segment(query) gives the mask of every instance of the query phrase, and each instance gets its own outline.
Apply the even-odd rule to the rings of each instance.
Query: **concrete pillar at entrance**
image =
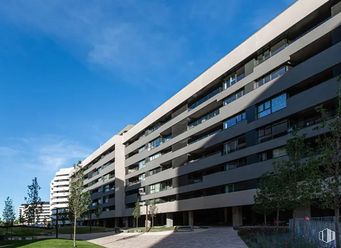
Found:
[[[304,205],[306,206],[301,206],[295,209],[294,209],[293,213],[293,217],[296,218],[300,218],[311,217],[311,209],[310,205]]]
[[[243,225],[243,221],[242,217],[243,219],[242,212],[242,207],[232,207],[232,221],[233,227],[238,227]]]
[[[128,228],[129,226],[129,222],[127,217],[126,216],[123,220],[123,224],[125,228]]]
[[[229,220],[229,216],[227,215],[229,215],[228,208],[224,208],[224,224],[226,224],[230,221],[227,220]]]
[[[173,225],[173,213],[166,213],[166,226],[168,227],[172,227]]]
[[[188,214],[188,224],[189,226],[193,226],[194,224],[193,225],[194,222],[193,211],[189,211]]]
[[[188,216],[187,218],[188,213],[187,212],[183,212],[182,215],[182,225],[187,225],[188,223],[187,224],[188,220]]]

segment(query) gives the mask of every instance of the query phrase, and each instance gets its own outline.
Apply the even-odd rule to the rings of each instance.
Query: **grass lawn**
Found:
[[[0,247],[2,246],[10,248],[14,247],[35,248],[72,248],[73,246],[73,241],[71,240],[55,239],[47,239],[45,240],[22,241],[0,241]],[[77,241],[77,247],[80,248],[99,248],[102,246],[100,246],[83,241]]]
[[[1,227],[0,230],[0,236],[13,236],[26,237],[39,236],[54,235],[55,233],[55,229],[39,228],[19,226],[13,226],[15,227],[7,228]],[[59,227],[59,233],[62,234],[69,234],[73,233],[73,227],[69,226]],[[93,233],[100,232],[112,231],[114,229],[111,229],[103,227],[93,226],[91,229],[92,234]],[[81,234],[90,233],[90,228],[89,226],[78,226],[77,229],[77,234]]]

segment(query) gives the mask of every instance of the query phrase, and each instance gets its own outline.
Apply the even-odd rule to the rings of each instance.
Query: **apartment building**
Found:
[[[124,182],[125,172],[124,163],[125,159],[124,154],[124,146],[122,140],[124,132],[125,134],[133,125],[127,125],[124,129],[114,136],[84,160],[82,161],[82,165],[84,176],[84,185],[86,190],[91,192],[91,200],[92,200],[89,213],[85,218],[86,222],[99,225],[113,226],[118,225],[113,217],[120,212],[115,207],[123,206],[119,209],[124,209]]]
[[[70,180],[73,171],[73,167],[69,168],[64,168],[59,170],[51,182],[50,187],[50,205],[51,219],[54,225],[55,224],[57,211],[58,211],[58,223],[61,225],[65,224],[69,224],[70,222],[67,215],[68,203]]]
[[[21,204],[19,208],[19,219],[23,220],[23,223],[21,224],[40,226],[47,226],[49,225],[51,221],[50,216],[50,206],[49,202],[42,202],[37,206],[36,211],[36,215],[34,221],[33,219],[31,223],[28,222],[28,218],[29,204]]]
[[[134,126],[129,126],[113,137],[81,163],[84,169],[86,186],[92,195],[92,219],[100,219],[105,225],[132,226],[132,209],[137,201],[147,204],[156,204],[158,213],[156,220],[157,224],[178,225],[198,225],[223,224],[235,226],[257,222],[257,215],[252,211],[252,207],[259,177],[273,169],[273,161],[286,156],[285,145],[293,129],[299,128],[313,147],[317,132],[313,129],[321,120],[314,107],[323,105],[332,119],[335,112],[337,89],[337,78],[341,73],[341,4],[339,0],[299,0],[254,34]],[[301,213],[314,215],[307,206]],[[99,218],[94,214],[100,209]],[[145,214],[144,206],[140,213]]]

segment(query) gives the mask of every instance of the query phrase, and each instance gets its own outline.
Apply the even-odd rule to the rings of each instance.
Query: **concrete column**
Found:
[[[127,227],[128,229],[129,225],[128,217],[124,217],[123,220],[123,224],[126,229]]]
[[[188,224],[189,226],[193,226],[194,224],[193,225],[194,222],[193,211],[188,211]]]
[[[166,213],[166,226],[168,227],[172,227],[173,225],[173,213]]]
[[[188,225],[188,213],[187,212],[183,212],[182,215],[182,225]]]
[[[224,208],[224,224],[227,224],[229,221],[229,215],[228,208]]]
[[[242,226],[243,224],[242,207],[232,207],[232,221],[233,227],[235,227]]]
[[[293,217],[296,218],[302,218],[309,217],[310,219],[311,215],[311,208],[309,203],[308,205],[302,206],[299,207],[293,210]]]
[[[115,227],[119,227],[119,218],[116,217],[114,220],[115,222]]]

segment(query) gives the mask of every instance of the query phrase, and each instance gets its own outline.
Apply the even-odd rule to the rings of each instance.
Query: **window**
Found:
[[[138,153],[139,153],[143,152],[146,148],[147,147],[143,146],[138,149]]]
[[[277,148],[273,150],[273,158],[278,158],[284,156],[288,155],[287,154],[285,147],[279,147],[281,148]]]
[[[259,129],[258,130],[258,141],[260,142],[264,142],[283,135],[287,133],[288,131],[288,124],[287,120],[283,120],[285,121],[278,122],[271,125],[266,126]]]
[[[225,143],[223,147],[223,154],[228,154],[241,149],[245,147],[246,147],[246,141],[245,136],[241,136],[239,137],[238,137]]]
[[[224,121],[223,126],[224,129],[227,129],[233,126],[246,119],[246,115],[245,112],[243,112],[230,118]]]
[[[242,67],[235,72],[231,74],[224,80],[223,84],[223,88],[224,90],[230,87],[245,77],[245,74],[244,67]]]
[[[145,173],[144,173],[140,175],[139,175],[138,179],[140,180],[138,181],[144,181],[145,179]]]
[[[258,118],[261,118],[275,112],[280,110],[286,107],[287,105],[287,94],[285,93],[271,99],[258,105],[257,110],[257,114]]]
[[[222,88],[220,87],[219,87],[215,89],[206,95],[195,102],[189,106],[190,111],[192,109],[193,109],[204,102],[221,92]]]
[[[255,89],[267,83],[272,80],[281,76],[287,72],[288,70],[288,66],[282,66],[276,70],[268,74],[267,74],[261,78],[257,80],[254,84],[254,89]]]
[[[150,192],[151,194],[155,193],[160,192],[160,185],[161,187],[160,183],[158,183],[156,184],[150,185]]]
[[[230,76],[226,79],[225,79],[223,84],[224,86],[224,90],[230,87],[236,83],[237,82],[237,78],[235,74]]]
[[[227,105],[232,102],[236,100],[244,95],[244,89],[243,89],[241,90],[240,90],[236,92],[224,99],[223,104],[226,105]]]
[[[273,154],[272,150],[267,150],[269,151],[265,151],[258,154],[258,157],[259,161],[265,161],[271,159],[272,159],[273,155]]]
[[[143,160],[139,162],[138,165],[138,170],[140,170],[145,167],[145,162],[146,164],[145,160]]]
[[[157,153],[153,155],[152,154],[149,158],[149,161],[152,161],[157,158],[161,156],[161,153]]]
[[[210,119],[218,115],[219,113],[219,109],[215,110],[207,114],[188,124],[188,128],[190,129]]]
[[[168,181],[164,181],[160,183],[155,183],[157,184],[150,185],[150,194],[156,193],[158,192],[172,188],[172,180],[166,180]]]
[[[161,137],[158,138],[148,143],[147,148],[148,146],[147,150],[150,151],[150,150],[159,146],[162,144],[162,140]]]
[[[256,65],[258,65],[260,64],[272,56],[273,56],[282,50],[288,45],[288,41],[285,39],[282,40],[274,45],[269,49],[268,49],[258,56],[256,61]]]

